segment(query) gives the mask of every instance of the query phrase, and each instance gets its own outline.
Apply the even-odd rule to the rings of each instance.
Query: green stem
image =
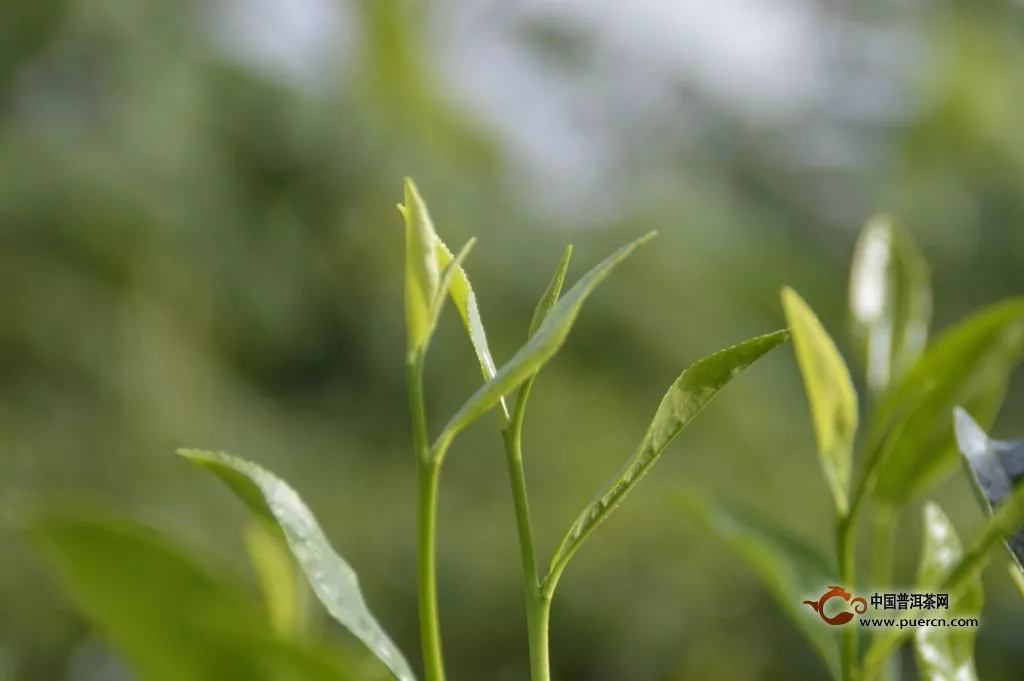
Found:
[[[518,531],[524,586],[531,666],[531,677],[533,681],[550,681],[548,649],[548,624],[550,609],[550,600],[541,594],[524,472],[521,447],[521,412],[517,407],[516,416],[502,432]]]
[[[856,506],[840,518],[837,524],[837,554],[840,573],[840,581],[844,588],[855,590],[855,550],[857,510],[860,506]],[[856,626],[844,627],[842,635],[841,660],[842,681],[852,681],[857,678],[858,666],[858,634]]]
[[[891,587],[893,565],[893,550],[894,546],[896,513],[894,508],[887,504],[879,502],[875,507],[871,520],[870,536],[871,542],[870,576],[872,588]]]
[[[417,531],[419,612],[422,652],[426,681],[444,681],[445,677],[437,600],[436,549],[437,503],[441,457],[430,448],[423,389],[421,357],[413,357],[407,365],[407,374],[411,416],[417,460],[418,478],[418,527]]]

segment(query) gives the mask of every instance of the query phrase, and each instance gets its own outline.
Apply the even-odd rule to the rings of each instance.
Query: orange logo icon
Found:
[[[803,604],[808,605],[829,625],[838,626],[848,624],[854,617],[854,613],[863,614],[867,608],[867,601],[861,597],[853,597],[851,593],[839,586],[832,586],[816,601],[804,601]],[[853,612],[846,610],[841,611],[830,617],[826,612],[825,607],[827,602],[838,598],[848,603],[853,608]]]

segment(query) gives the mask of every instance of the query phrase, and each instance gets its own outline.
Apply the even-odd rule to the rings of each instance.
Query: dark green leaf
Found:
[[[362,595],[355,572],[342,557],[334,551],[312,513],[291,487],[271,473],[253,463],[222,453],[184,450],[179,453],[194,463],[213,472],[259,516],[275,523],[282,531],[297,563],[304,572],[314,592],[330,614],[358,638],[402,681],[412,681],[414,677],[407,661],[370,612]]]
[[[782,302],[793,339],[795,351],[804,382],[816,432],[820,462],[833,496],[836,507],[842,515],[847,511],[852,464],[853,445],[858,423],[857,396],[847,367],[832,339],[822,326],[813,312],[796,292],[787,287],[782,291]]]
[[[930,681],[977,681],[973,658],[977,630],[972,627],[953,628],[924,626],[917,628],[914,634],[915,649],[920,675]],[[928,503],[924,509],[924,544],[919,566],[918,582],[924,590],[940,583],[963,555],[963,548],[952,524],[936,504]],[[980,616],[984,598],[980,576],[976,575],[969,579],[964,589],[956,599],[951,601],[951,614],[960,617],[976,618]]]
[[[342,663],[324,651],[286,641],[275,633],[258,603],[238,587],[240,581],[200,564],[154,531],[132,523],[81,513],[73,515],[55,514],[34,519],[27,531],[29,539],[53,568],[81,611],[93,622],[104,637],[123,654],[131,666],[147,681],[339,681],[352,678]]]
[[[762,513],[754,513],[713,503],[698,494],[689,493],[681,497],[684,507],[691,511],[751,567],[764,582],[772,596],[815,648],[835,678],[839,678],[837,627],[828,627],[802,603],[805,599],[818,597],[830,585],[839,583],[836,573],[819,552],[799,538],[765,521]]]
[[[411,179],[405,178],[405,203],[399,205],[399,209],[405,219],[406,227],[405,239],[406,243],[405,302],[408,350],[412,354],[420,351],[430,334],[431,303],[438,289],[440,276],[435,252],[436,234],[426,206]]]
[[[858,240],[851,269],[850,290],[850,310],[855,334],[862,345],[866,361],[867,384],[872,393],[881,394],[894,381],[899,379],[913,364],[925,349],[932,312],[932,298],[930,270],[925,259],[908,233],[897,227],[887,216],[878,216],[869,221]]]
[[[638,449],[606,487],[587,507],[571,527],[553,557],[545,587],[551,594],[558,579],[575,552],[600,523],[609,515],[652,467],[668,446],[717,394],[741,372],[787,339],[790,335],[785,331],[779,331],[755,338],[702,359],[687,368],[666,392]]]
[[[589,272],[558,301],[532,338],[483,386],[466,402],[447,424],[438,442],[448,442],[461,430],[491,409],[505,396],[534,374],[557,353],[568,335],[584,302],[596,288],[633,250],[653,237],[652,233],[621,248]]]
[[[1024,299],[1015,299],[986,308],[942,334],[925,352],[900,383],[884,397],[879,406],[872,430],[874,435],[889,428],[895,420],[906,419],[899,445],[879,472],[878,495],[891,503],[901,503],[911,498],[948,473],[955,464],[957,457],[949,415],[954,406],[961,405],[987,426],[993,421],[1003,400],[1011,373],[1024,351]],[[920,407],[909,413],[903,405],[916,397],[925,385],[933,386],[924,396]]]

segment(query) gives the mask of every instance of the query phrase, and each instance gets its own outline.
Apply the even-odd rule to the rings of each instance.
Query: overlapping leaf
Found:
[[[419,351],[429,337],[431,328],[431,305],[439,285],[440,274],[435,252],[436,234],[426,206],[411,179],[405,178],[405,203],[398,206],[406,222],[405,242],[406,246],[405,269],[405,303],[408,349],[411,354]]]
[[[785,331],[778,331],[749,340],[701,359],[686,369],[667,391],[639,447],[609,484],[587,507],[571,527],[552,559],[548,588],[552,589],[560,574],[579,547],[604,519],[609,515],[652,467],[668,446],[716,395],[741,372],[787,339],[790,335]]]
[[[830,336],[824,329],[811,309],[795,291],[786,287],[782,293],[782,301],[805,386],[816,432],[820,462],[838,510],[842,513],[847,511],[854,441],[858,424],[857,396],[847,367]]]
[[[972,627],[940,627],[922,626],[914,632],[915,651],[920,675],[929,681],[978,681],[973,658],[977,630]],[[936,504],[930,503],[925,506],[923,524],[924,544],[919,565],[918,582],[924,589],[939,584],[963,556],[963,548],[952,524]],[[972,575],[958,596],[950,601],[950,614],[958,617],[977,618],[981,613],[984,597],[980,576]]]
[[[351,678],[348,665],[327,651],[286,640],[277,635],[257,602],[239,588],[239,580],[205,566],[149,528],[92,514],[50,514],[34,519],[26,533],[40,555],[54,568],[62,583],[79,608],[145,681],[344,681]]]
[[[989,307],[958,324],[937,338],[895,388],[889,391],[880,403],[873,425],[871,438],[893,426],[894,421],[904,418],[899,446],[887,460],[879,473],[877,493],[891,503],[900,503],[913,497],[945,474],[956,464],[956,451],[949,413],[958,404],[970,411],[984,426],[992,423],[1003,400],[1012,370],[1018,363],[1024,350],[1024,299],[1013,299]],[[930,386],[919,407],[909,413],[903,406],[920,394],[923,386]]]
[[[355,572],[331,546],[312,513],[291,487],[271,473],[253,463],[223,453],[183,450],[180,454],[197,465],[214,473],[259,516],[276,524],[281,530],[299,567],[303,570],[313,591],[330,614],[365,644],[394,674],[401,681],[414,681],[414,676],[405,658],[368,609],[359,586]]]
[[[450,440],[454,435],[498,404],[500,400],[534,374],[559,351],[574,324],[584,302],[602,281],[639,246],[647,242],[654,234],[650,234],[621,248],[581,278],[554,306],[530,340],[483,386],[463,405],[446,426],[440,440]]]

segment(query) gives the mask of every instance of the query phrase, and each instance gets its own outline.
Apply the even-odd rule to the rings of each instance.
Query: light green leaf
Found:
[[[441,276],[438,288],[431,302],[430,321],[428,329],[428,334],[424,342],[424,347],[428,346],[436,329],[449,294],[459,273],[464,272],[462,266],[471,251],[476,243],[476,239],[472,238],[465,244],[456,257],[447,261],[441,268]],[[438,245],[442,248],[446,247],[438,241]]]
[[[246,528],[245,541],[251,563],[255,571],[266,603],[269,619],[276,631],[285,637],[296,638],[303,633],[307,610],[307,600],[305,584],[298,581],[291,555],[284,538],[276,528],[271,526],[262,518],[254,518]]]
[[[782,302],[793,339],[795,351],[804,382],[816,432],[820,462],[829,485],[837,508],[842,515],[847,512],[854,440],[858,424],[857,396],[847,367],[832,339],[822,326],[813,312],[796,292],[787,287],[782,290]]]
[[[898,504],[910,499],[947,474],[955,465],[957,458],[950,413],[955,405],[961,405],[987,426],[993,422],[1005,395],[1010,375],[1024,351],[1024,297],[992,305],[977,313],[940,335],[905,376],[880,402],[871,433],[877,434],[891,427],[894,422],[905,418],[899,445],[884,463],[878,475],[877,494],[889,503]],[[917,397],[925,385],[932,386],[923,397],[920,407],[908,412],[903,405]]]
[[[1008,566],[1008,570],[1011,578],[1024,598],[1024,571],[1019,564],[1015,562],[1011,562]]]
[[[957,407],[954,412],[956,439],[965,461],[968,474],[983,510],[987,516],[991,516],[1011,499],[1015,490],[1024,474],[1024,441],[1006,442],[991,439],[965,409]],[[1024,564],[1024,532],[1019,531],[1007,539],[1007,547],[1018,565]]]
[[[765,521],[763,513],[755,513],[714,503],[697,493],[687,492],[680,499],[684,508],[690,511],[747,563],[756,572],[778,604],[813,646],[835,678],[839,678],[839,640],[836,627],[824,626],[819,617],[801,603],[808,598],[816,599],[830,585],[839,584],[838,578],[834,570],[818,551],[790,533]]]
[[[915,651],[920,675],[929,681],[977,681],[973,657],[977,630],[972,627],[953,628],[924,626],[917,628],[914,634]],[[963,556],[963,548],[952,525],[936,503],[927,503],[924,509],[924,544],[919,566],[918,583],[924,588],[940,584],[946,575]],[[951,616],[977,618],[981,613],[984,597],[980,576],[976,575],[969,579],[959,597],[951,601]]]
[[[437,237],[426,206],[410,178],[405,179],[405,204],[398,207],[406,221],[406,269],[405,302],[408,350],[411,356],[420,351],[429,337],[431,329],[431,304],[439,287],[440,274],[435,252]]]
[[[448,423],[438,441],[449,442],[460,431],[495,406],[505,396],[534,374],[557,353],[568,335],[584,302],[596,288],[633,250],[654,237],[653,232],[621,248],[585,275],[557,302],[531,339],[497,372],[495,376],[470,397]]]
[[[572,247],[570,244],[566,249],[553,277],[535,309],[528,333],[528,338],[532,338],[553,309],[560,296],[572,254]],[[521,384],[516,403],[516,417],[519,427],[521,427],[525,412],[525,408],[536,377],[536,373]]]
[[[358,638],[402,681],[412,681],[414,677],[407,661],[368,609],[361,592],[355,572],[342,557],[334,551],[312,513],[289,485],[258,465],[226,454],[183,449],[180,454],[192,462],[214,473],[257,514],[280,527],[296,561],[305,574],[313,591],[330,614]]]
[[[26,531],[27,538],[53,569],[80,610],[93,622],[103,637],[122,653],[126,661],[147,681],[342,681],[353,678],[347,665],[325,650],[284,640],[275,633],[256,600],[240,589],[241,580],[205,566],[149,528],[93,514],[51,514],[33,519]]]
[[[585,509],[569,530],[554,555],[545,587],[552,594],[557,581],[574,554],[594,530],[620,503],[654,465],[668,446],[720,391],[745,369],[776,347],[787,340],[790,335],[785,331],[777,331],[747,341],[704,358],[687,368],[671,386],[663,398],[638,448],[620,471]]]
[[[457,263],[453,272],[449,292],[463,322],[479,363],[485,380],[490,380],[496,372],[496,366],[491,354],[475,294],[461,263]],[[435,245],[435,255],[440,268],[445,269],[453,260],[452,253],[439,238]]]
[[[888,216],[877,216],[868,222],[861,234],[853,257],[849,291],[851,315],[855,334],[863,346],[866,359],[867,385],[875,394],[882,394],[892,381],[900,379],[925,349],[932,310],[932,295],[929,265],[909,234],[895,225]]]

